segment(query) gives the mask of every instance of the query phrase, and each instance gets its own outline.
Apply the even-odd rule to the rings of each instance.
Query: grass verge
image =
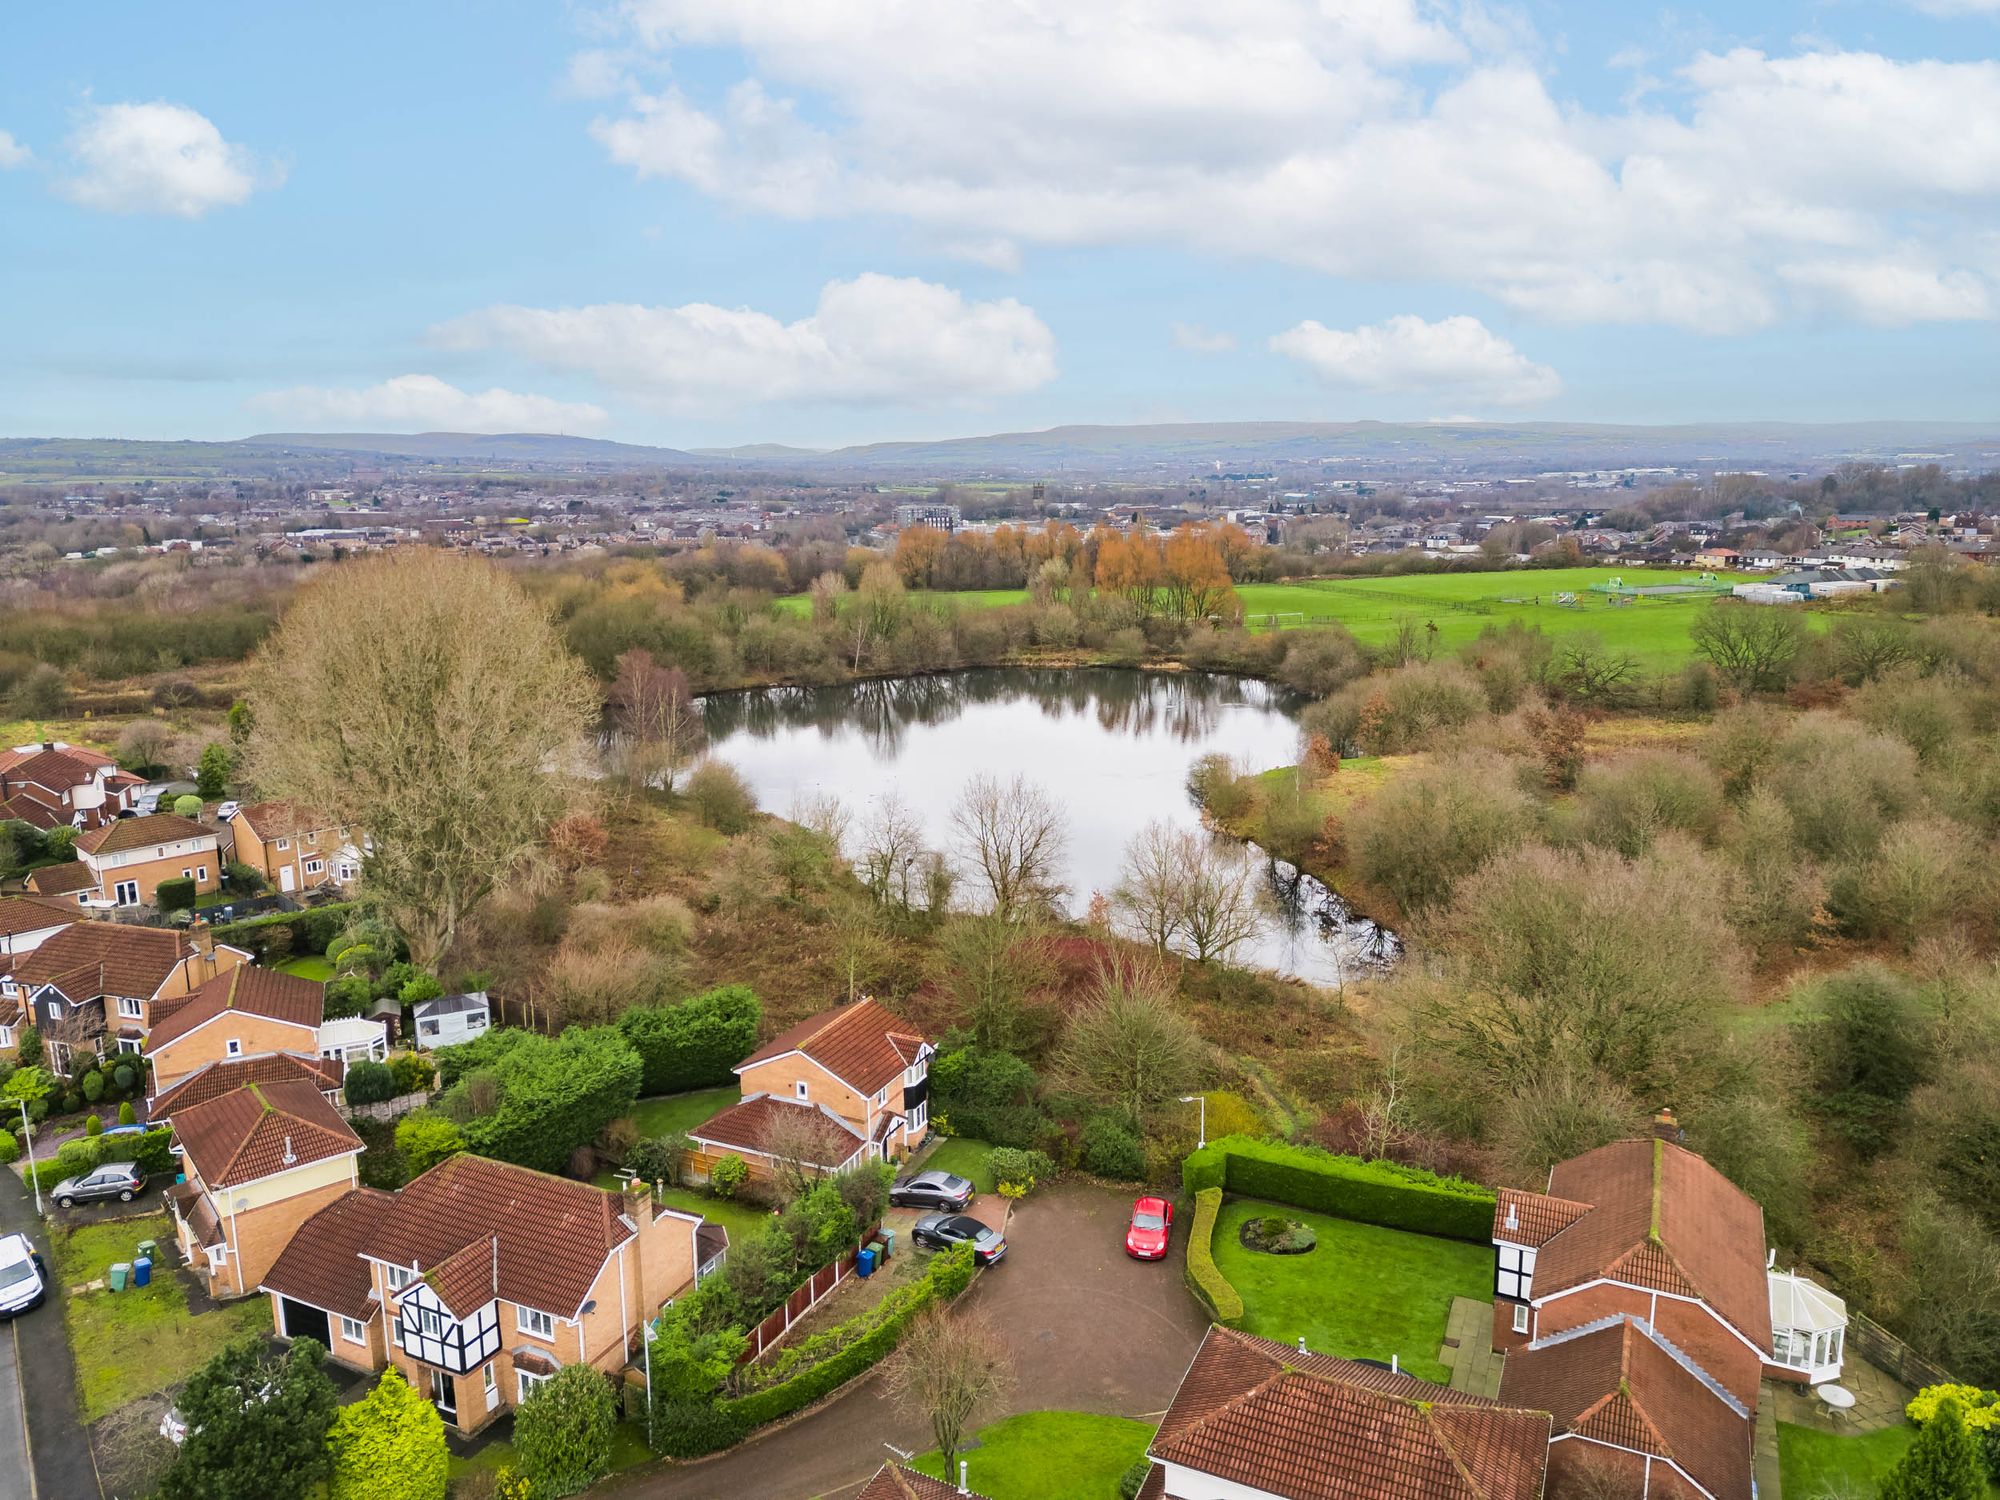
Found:
[[[980,1446],[962,1455],[967,1464],[967,1483],[975,1493],[997,1500],[1115,1500],[1119,1477],[1145,1453],[1156,1428],[1142,1421],[1088,1413],[1053,1411],[1021,1414],[982,1429],[977,1435]],[[911,1466],[933,1477],[956,1479],[956,1475],[945,1476],[940,1455],[934,1452],[916,1459]]]

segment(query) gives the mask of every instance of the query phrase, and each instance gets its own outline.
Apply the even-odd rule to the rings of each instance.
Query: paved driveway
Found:
[[[979,1417],[982,1423],[1019,1412],[1065,1408],[1131,1416],[1156,1416],[1166,1408],[1207,1325],[1179,1277],[1179,1245],[1165,1262],[1142,1264],[1126,1258],[1121,1247],[1131,1196],[1099,1188],[1075,1185],[1047,1190],[1019,1205],[1007,1230],[1009,1253],[1000,1264],[980,1274],[963,1305],[982,1309],[1011,1339],[1018,1379],[1008,1403]],[[849,1497],[889,1454],[886,1443],[908,1451],[930,1447],[926,1426],[900,1415],[872,1376],[819,1409],[713,1459],[629,1476],[606,1486],[607,1493],[653,1500],[725,1500],[743,1495],[775,1500]]]

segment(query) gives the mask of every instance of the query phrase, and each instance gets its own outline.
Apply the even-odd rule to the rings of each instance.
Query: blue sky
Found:
[[[1101,421],[1467,416],[1618,421],[2000,417],[2000,0],[1722,6],[1641,13],[1603,4],[1446,5],[1416,0],[1069,0],[658,0],[285,6],[102,1],[89,7],[12,6],[0,20],[0,433],[224,438],[272,428],[564,430],[676,445],[772,440],[816,445]]]

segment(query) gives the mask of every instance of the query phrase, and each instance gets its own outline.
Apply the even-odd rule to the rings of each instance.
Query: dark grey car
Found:
[[[917,1173],[896,1182],[891,1189],[890,1200],[893,1205],[963,1211],[975,1196],[975,1185],[965,1177],[939,1170],[930,1170]]]
[[[112,1199],[127,1203],[135,1198],[145,1187],[145,1176],[133,1162],[106,1163],[90,1172],[67,1179],[58,1184],[52,1195],[58,1205],[67,1209],[79,1203]]]
[[[932,1214],[919,1219],[912,1229],[912,1238],[917,1244],[938,1248],[948,1248],[967,1241],[973,1243],[975,1263],[989,1266],[1005,1255],[1007,1247],[1003,1235],[968,1215]]]

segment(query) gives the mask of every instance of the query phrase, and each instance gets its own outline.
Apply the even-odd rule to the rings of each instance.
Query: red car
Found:
[[[1136,1200],[1124,1245],[1128,1254],[1141,1260],[1161,1260],[1167,1255],[1172,1219],[1172,1205],[1165,1199],[1153,1195]]]

